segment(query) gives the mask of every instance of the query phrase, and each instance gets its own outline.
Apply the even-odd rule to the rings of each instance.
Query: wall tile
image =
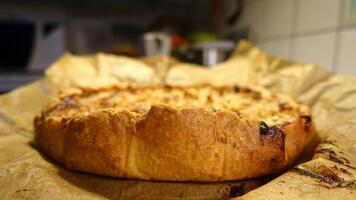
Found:
[[[334,32],[320,34],[316,35],[299,37],[292,40],[292,58],[297,61],[309,63],[314,63],[324,67],[330,70],[332,69],[333,59],[333,55],[335,36]]]
[[[356,28],[353,28],[355,29],[342,31],[340,34],[340,38],[339,49],[337,60],[337,70],[339,73],[356,75]]]
[[[284,40],[279,40],[263,42],[262,42],[257,45],[268,53],[272,55],[273,55],[285,58],[289,58],[290,42],[290,40],[288,39],[282,39]]]
[[[236,24],[236,29],[240,29],[242,28],[249,27],[251,31],[256,37],[264,33],[265,13],[264,9],[266,2],[265,0],[262,0],[258,1],[252,1],[247,3],[244,8],[244,12],[240,21]]]
[[[262,9],[266,9],[266,14],[265,18],[266,22],[264,22],[265,30],[262,34],[259,35],[259,37],[268,37],[282,35],[290,34],[292,30],[293,6],[293,0],[263,0],[268,4]]]
[[[296,23],[296,32],[302,32],[319,29],[326,28],[333,28],[337,26],[338,15],[340,0],[298,0],[297,16]]]
[[[354,0],[341,0],[341,3],[340,8],[341,6],[340,13],[340,25],[351,25],[356,24],[356,1]]]

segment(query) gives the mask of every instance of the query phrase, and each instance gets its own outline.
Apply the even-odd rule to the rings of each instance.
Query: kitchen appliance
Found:
[[[159,56],[157,55],[165,56],[169,56],[171,51],[171,40],[169,35],[165,33],[161,32],[146,32],[142,37],[141,43],[143,54],[146,56]]]
[[[200,64],[208,67],[212,67],[225,60],[230,56],[234,48],[235,44],[235,42],[228,40],[217,40],[215,41],[206,42],[202,42],[195,44],[192,48],[186,49],[188,50],[184,54],[180,56],[180,59],[186,62],[190,62]]]

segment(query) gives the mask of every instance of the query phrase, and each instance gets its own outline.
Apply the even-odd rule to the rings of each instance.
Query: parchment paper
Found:
[[[229,60],[211,69],[185,63],[180,63],[167,57],[135,59],[104,54],[85,56],[64,55],[47,70],[43,79],[17,89],[0,97],[0,199],[227,199],[234,196],[243,199],[356,199],[356,77],[337,75],[313,64],[303,64],[285,60],[271,56],[246,42],[241,42]],[[256,85],[265,87],[273,91],[286,93],[304,104],[311,106],[317,129],[317,136],[314,141],[320,143],[315,151],[311,144],[299,164],[262,186],[269,178],[233,182],[211,183],[190,183],[154,182],[118,179],[70,171],[61,167],[45,155],[38,151],[34,142],[33,119],[50,98],[62,90],[67,90],[73,87],[101,87],[128,81],[138,83],[157,83],[164,82],[178,84],[187,84],[203,82],[210,82],[216,84],[225,84]],[[312,160],[308,155],[313,155]]]

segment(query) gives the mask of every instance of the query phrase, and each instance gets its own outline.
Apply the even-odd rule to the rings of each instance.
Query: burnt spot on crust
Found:
[[[32,190],[30,189],[20,189],[15,191],[16,193],[23,192],[28,192]]]
[[[245,194],[245,188],[244,190],[245,185],[244,183],[240,185],[233,185],[230,187],[230,191],[229,196],[231,198],[238,197],[244,194]]]
[[[282,136],[284,140],[285,133],[279,128],[275,126],[271,126],[273,127],[269,128],[269,132],[268,136],[272,138],[276,138]]]
[[[217,140],[218,141],[221,143],[226,144],[228,144],[228,139],[225,137],[218,137]]]
[[[262,94],[258,91],[252,90],[249,88],[241,88],[240,91],[247,94],[248,95],[253,99],[256,100],[261,100],[262,96]]]
[[[286,110],[287,104],[284,102],[279,102],[278,106],[280,111],[282,111]]]
[[[213,101],[213,97],[210,95],[207,96],[207,101],[208,103],[212,103]]]
[[[253,99],[257,100],[261,100],[262,98],[262,96],[260,92],[254,91],[251,95]]]
[[[279,128],[276,126],[268,127],[268,126],[265,122],[261,121],[260,124],[260,135],[265,138],[269,139],[276,138],[282,135],[284,138],[285,133]]]
[[[343,156],[337,155],[334,150],[333,150],[329,148],[320,148],[315,151],[315,154],[321,154],[327,156],[327,160],[328,159],[335,162],[343,165],[352,169],[354,169],[356,168],[352,166],[350,161],[346,158]]]
[[[69,121],[71,119],[67,118],[65,118],[65,117],[61,119],[61,123],[65,123]]]
[[[280,102],[278,103],[279,111],[283,112],[284,111],[288,111],[293,110],[293,107],[287,103],[285,102]]]
[[[240,89],[242,90],[241,91],[245,93],[249,93],[254,92],[249,88],[244,87]]]
[[[174,89],[174,87],[172,85],[166,84],[162,87],[164,87],[164,89],[169,90],[167,91]]]
[[[285,135],[284,131],[276,126],[269,127],[266,123],[262,121],[260,124],[260,136],[262,140],[263,144],[271,144],[275,147],[276,147],[277,152],[274,152],[277,154],[272,154],[272,155],[269,161],[270,166],[275,166],[279,164],[277,163],[280,163],[282,158],[284,158],[280,156],[285,153]]]
[[[346,187],[351,184],[347,182],[341,177],[339,177],[338,171],[332,168],[322,165],[315,169],[306,169],[298,167],[296,167],[290,172],[293,172],[303,176],[307,176],[312,178],[319,182],[321,186],[322,186],[329,188]]]
[[[304,116],[300,116],[303,120],[304,118],[305,124],[304,129],[307,133],[309,131],[312,125],[312,119],[310,115],[302,115]]]
[[[269,132],[269,127],[268,126],[265,122],[261,121],[260,124],[260,134],[264,136],[268,134]]]
[[[241,87],[235,86],[234,85],[233,90],[235,93],[239,93],[241,89],[239,88]]]
[[[221,96],[223,96],[228,90],[228,88],[224,87],[215,87],[216,92]]]

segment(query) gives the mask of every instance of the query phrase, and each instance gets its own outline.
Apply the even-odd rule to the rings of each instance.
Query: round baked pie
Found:
[[[150,85],[140,86],[128,85],[97,89],[79,89],[73,92],[61,95],[51,100],[40,115],[35,118],[36,140],[40,147],[56,161],[69,169],[116,177],[122,177],[146,180],[175,181],[218,181],[246,179],[279,172],[295,161],[313,135],[314,128],[308,108],[295,102],[287,96],[272,93],[260,88],[251,89],[237,86],[215,86],[203,84],[190,86]]]

